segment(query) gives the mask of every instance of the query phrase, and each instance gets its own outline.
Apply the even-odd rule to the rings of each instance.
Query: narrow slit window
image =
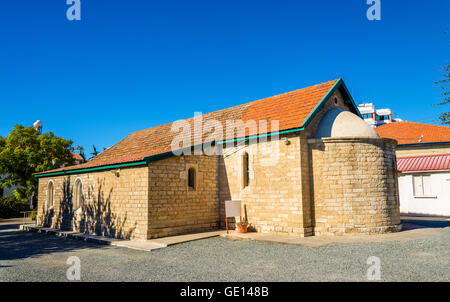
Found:
[[[243,182],[244,186],[245,187],[249,186],[250,180],[249,176],[250,172],[249,167],[249,157],[248,153],[244,153],[243,160],[243,166],[244,184]]]
[[[82,191],[82,183],[80,179],[77,179],[76,183],[75,181],[74,191],[73,210],[75,210],[79,209],[82,205],[83,192]]]
[[[54,206],[54,186],[52,181],[51,180],[48,184],[48,188],[47,203],[48,207],[50,208]]]
[[[188,173],[188,187],[192,189],[196,189],[196,172],[194,168],[189,168]]]

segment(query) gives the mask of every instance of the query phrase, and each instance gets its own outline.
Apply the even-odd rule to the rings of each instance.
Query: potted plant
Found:
[[[241,233],[247,233],[248,222],[247,217],[246,205],[244,203],[244,220],[237,223],[238,232]]]
[[[241,233],[246,233],[247,231],[247,229],[248,223],[244,221],[242,221],[237,223],[238,232]]]

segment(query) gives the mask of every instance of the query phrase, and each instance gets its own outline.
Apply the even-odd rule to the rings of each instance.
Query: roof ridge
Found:
[[[336,82],[341,79],[336,79],[332,80],[324,82],[310,86],[305,87],[290,91],[268,97],[263,98],[252,101],[246,104],[254,103],[252,102],[257,102],[263,100],[273,98],[283,96],[292,93],[307,89],[316,88],[319,86],[327,84],[332,82]]]
[[[395,122],[384,124],[376,128],[380,128],[392,125],[396,125],[408,123],[412,124],[416,124],[421,125],[435,127],[442,127],[448,129],[450,129],[450,126],[442,125],[436,125],[424,123],[415,122],[411,121],[399,121]]]
[[[292,93],[307,89],[316,88],[319,86],[334,82],[341,80],[341,78],[337,78],[339,79],[336,79],[309,86],[286,92],[279,94],[267,97],[262,98],[255,100],[228,107],[205,113],[203,113],[199,116],[203,116],[209,114],[213,114],[221,111],[251,104],[257,102],[264,100],[283,96]],[[186,121],[194,118],[192,117],[188,117],[190,118],[180,119],[174,120],[174,121],[148,128],[139,130],[132,132],[129,136],[135,133],[137,133],[151,129],[157,128],[158,127],[167,126],[174,123],[174,122],[184,120],[182,121]]]

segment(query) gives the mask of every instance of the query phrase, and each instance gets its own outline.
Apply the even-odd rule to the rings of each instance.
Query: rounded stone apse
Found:
[[[351,112],[338,109],[331,109],[323,116],[316,129],[314,138],[308,141],[311,147],[313,173],[314,235],[325,235],[330,234],[339,235],[355,233],[375,234],[399,231],[401,229],[398,192],[395,149],[397,141],[378,137],[377,133],[363,120]]]

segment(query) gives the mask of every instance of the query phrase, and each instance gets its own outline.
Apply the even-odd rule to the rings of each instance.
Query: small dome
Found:
[[[356,115],[349,111],[345,111],[337,108],[334,108],[325,113],[320,122],[316,130],[315,138],[337,137],[372,137],[374,138],[379,137],[375,130],[368,125],[365,121]]]

